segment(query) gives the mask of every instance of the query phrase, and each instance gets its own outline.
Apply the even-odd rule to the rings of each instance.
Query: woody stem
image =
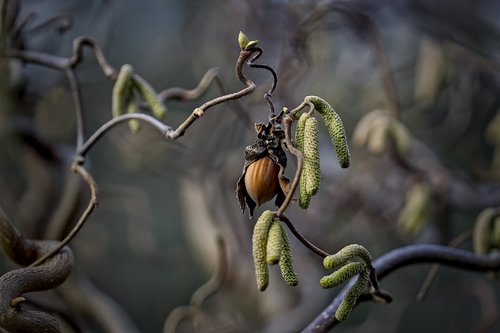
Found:
[[[303,154],[297,149],[293,145],[291,138],[291,126],[293,119],[289,116],[285,114],[283,121],[284,128],[285,132],[285,144],[287,149],[296,157],[297,163],[296,171],[293,179],[292,183],[283,203],[279,208],[276,215],[279,218],[288,207],[293,197],[293,195],[298,185],[303,166]]]

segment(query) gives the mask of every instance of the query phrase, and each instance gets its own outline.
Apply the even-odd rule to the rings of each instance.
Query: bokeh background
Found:
[[[402,245],[417,243],[445,244],[472,228],[481,209],[500,204],[500,75],[500,3],[493,0],[469,1],[464,0],[330,1],[48,1],[21,1],[16,27],[28,18],[22,32],[23,45],[9,45],[61,56],[70,56],[73,38],[84,35],[94,37],[115,69],[128,63],[158,91],[171,87],[194,88],[207,70],[216,67],[227,92],[243,88],[233,73],[239,50],[236,37],[241,29],[265,51],[259,60],[276,69],[279,80],[273,100],[277,108],[297,106],[306,95],[318,95],[330,102],[342,118],[351,144],[352,168],[340,169],[325,128],[320,129],[322,187],[306,212],[293,203],[287,212],[297,228],[318,246],[332,253],[351,243],[363,244],[376,257]],[[257,83],[257,91],[241,100],[212,108],[176,142],[166,142],[159,133],[146,126],[135,135],[124,125],[108,133],[90,152],[88,168],[102,191],[98,207],[71,245],[76,257],[75,275],[81,281],[62,290],[28,295],[33,304],[54,310],[66,332],[114,332],[93,315],[77,307],[78,290],[113,300],[125,313],[124,325],[131,331],[161,332],[166,318],[176,307],[189,304],[192,293],[209,278],[217,263],[215,236],[218,232],[225,239],[229,261],[226,283],[202,305],[207,318],[199,332],[297,332],[307,325],[339,291],[321,289],[318,280],[326,273],[319,258],[292,239],[299,287],[286,287],[276,269],[271,269],[271,284],[263,294],[256,290],[251,254],[251,230],[254,222],[240,212],[235,195],[236,181],[242,172],[244,147],[255,140],[254,122],[267,121],[267,108],[262,96],[271,84],[269,72],[246,68],[245,74]],[[79,204],[69,216],[75,222],[90,196],[85,185],[69,172],[68,164],[74,152],[75,129],[72,99],[64,73],[11,59],[1,77],[0,120],[0,204],[23,233],[32,238],[62,237],[54,221],[66,185]],[[382,281],[383,288],[391,292],[395,301],[388,305],[362,304],[335,332],[490,332],[497,331],[499,284],[493,276],[442,268],[423,302],[414,300],[431,266],[423,265],[399,270]],[[89,50],[76,71],[81,89],[87,137],[111,117],[111,83],[103,74]],[[392,98],[397,100],[398,120],[410,139],[411,148],[404,160],[396,158],[389,138],[379,134],[381,146],[351,140],[361,119],[374,110],[390,111]],[[166,123],[176,127],[198,105],[223,93],[213,84],[198,101],[168,101]],[[415,183],[424,184],[426,195],[408,223],[401,215],[408,203],[409,191]],[[71,27],[62,33],[53,25],[38,30],[29,28],[62,13],[71,18]],[[182,320],[176,332],[196,332],[192,320]],[[1,256],[0,268],[3,273],[15,266]],[[393,77],[396,90],[388,93],[387,76]],[[292,177],[295,163],[290,158],[287,173]],[[460,247],[471,250],[471,241],[465,241]],[[272,204],[257,209],[257,215]],[[382,64],[388,60],[390,72]]]

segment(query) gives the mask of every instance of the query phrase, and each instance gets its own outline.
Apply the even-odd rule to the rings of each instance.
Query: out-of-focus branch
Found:
[[[205,300],[219,290],[222,286],[226,277],[228,269],[228,258],[226,245],[224,239],[218,234],[216,239],[218,258],[217,267],[209,281],[208,281],[194,292],[189,306],[181,306],[174,309],[165,320],[163,331],[165,333],[174,333],[182,320],[185,319],[192,318],[194,327],[198,331],[203,327],[206,332],[207,330],[208,321],[209,316],[206,315],[201,307]]]
[[[59,332],[59,325],[56,319],[46,313],[38,311],[29,311],[22,309],[21,305],[24,300],[22,294],[29,292],[51,289],[62,283],[70,274],[73,264],[73,255],[69,248],[65,247],[58,250],[58,254],[39,266],[22,268],[10,271],[0,277],[0,326],[12,332]],[[26,265],[57,247],[59,243],[51,241],[38,241],[24,239],[0,207],[0,244],[6,255],[19,264]]]
[[[50,251],[46,253],[41,257],[31,264],[30,267],[34,267],[41,264],[46,260],[53,256],[61,249],[68,244],[83,226],[86,221],[92,212],[98,204],[98,189],[97,185],[92,177],[83,166],[76,164],[72,165],[72,170],[76,173],[80,174],[85,181],[89,186],[91,193],[91,197],[88,206],[80,217],[79,220],[69,234],[56,246]]]
[[[78,275],[70,277],[58,290],[63,299],[80,313],[100,326],[106,333],[138,333],[139,331],[126,312],[110,297],[98,289],[89,281],[82,276]]]

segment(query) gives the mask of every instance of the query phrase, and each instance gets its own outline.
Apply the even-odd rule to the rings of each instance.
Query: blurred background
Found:
[[[298,229],[317,246],[332,253],[351,243],[363,244],[375,258],[399,246],[416,243],[447,244],[473,227],[476,217],[484,208],[500,206],[500,54],[500,2],[492,0],[302,1],[49,1],[9,1],[8,13],[19,4],[19,14],[8,14],[19,33],[6,48],[32,50],[69,58],[74,37],[85,35],[95,39],[114,68],[129,64],[158,91],[171,87],[194,88],[207,71],[215,66],[227,92],[239,91],[243,86],[235,77],[234,66],[240,50],[236,39],[241,29],[265,51],[259,61],[275,68],[279,79],[273,100],[277,109],[297,107],[306,95],[318,95],[328,101],[343,118],[353,157],[350,169],[340,169],[325,128],[320,129],[322,185],[308,210],[301,210],[295,202],[286,212]],[[65,332],[162,332],[167,317],[176,307],[188,305],[194,291],[210,278],[217,265],[216,233],[225,239],[229,263],[223,287],[203,303],[202,329],[189,319],[180,321],[175,332],[298,332],[307,325],[339,291],[321,289],[318,280],[326,273],[319,258],[291,238],[299,287],[286,287],[277,269],[271,268],[271,284],[265,292],[257,292],[251,254],[251,232],[255,221],[241,214],[235,195],[236,182],[242,171],[244,148],[256,139],[252,123],[267,121],[268,109],[262,97],[272,82],[268,72],[245,67],[244,73],[258,84],[254,94],[211,109],[176,142],[167,142],[147,125],[135,135],[124,125],[105,135],[90,152],[88,168],[102,191],[99,205],[71,245],[77,259],[72,280],[56,290],[27,296],[35,305],[55,313]],[[0,81],[0,204],[26,237],[60,239],[76,221],[90,198],[86,185],[68,171],[75,144],[75,112],[65,73],[4,57]],[[493,332],[500,329],[498,303],[500,288],[494,277],[442,267],[423,302],[415,298],[431,266],[423,265],[399,270],[382,281],[382,287],[392,293],[394,302],[385,306],[363,303],[335,332]],[[112,82],[103,75],[92,53],[86,49],[83,62],[75,69],[81,89],[86,138],[110,118]],[[168,101],[166,123],[175,128],[198,106],[222,93],[214,83],[198,101]],[[78,300],[95,298],[120,309],[121,317],[98,318],[95,303]],[[72,24],[61,31],[60,21],[41,28],[34,27],[58,15],[66,15]],[[0,267],[2,273],[16,267],[2,256]],[[287,172],[292,177],[295,163],[290,157]],[[273,206],[269,203],[257,209],[256,216]],[[469,238],[460,247],[472,250]]]

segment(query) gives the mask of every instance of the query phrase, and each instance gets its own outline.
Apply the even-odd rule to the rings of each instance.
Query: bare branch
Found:
[[[97,185],[92,177],[83,166],[76,164],[72,165],[72,171],[81,175],[84,180],[86,181],[90,188],[91,193],[91,197],[88,206],[80,217],[79,220],[74,227],[66,237],[53,249],[49,252],[44,255],[31,264],[30,267],[35,267],[41,264],[46,260],[53,256],[71,241],[78,232],[81,229],[88,218],[97,205],[98,203],[98,189]]]

